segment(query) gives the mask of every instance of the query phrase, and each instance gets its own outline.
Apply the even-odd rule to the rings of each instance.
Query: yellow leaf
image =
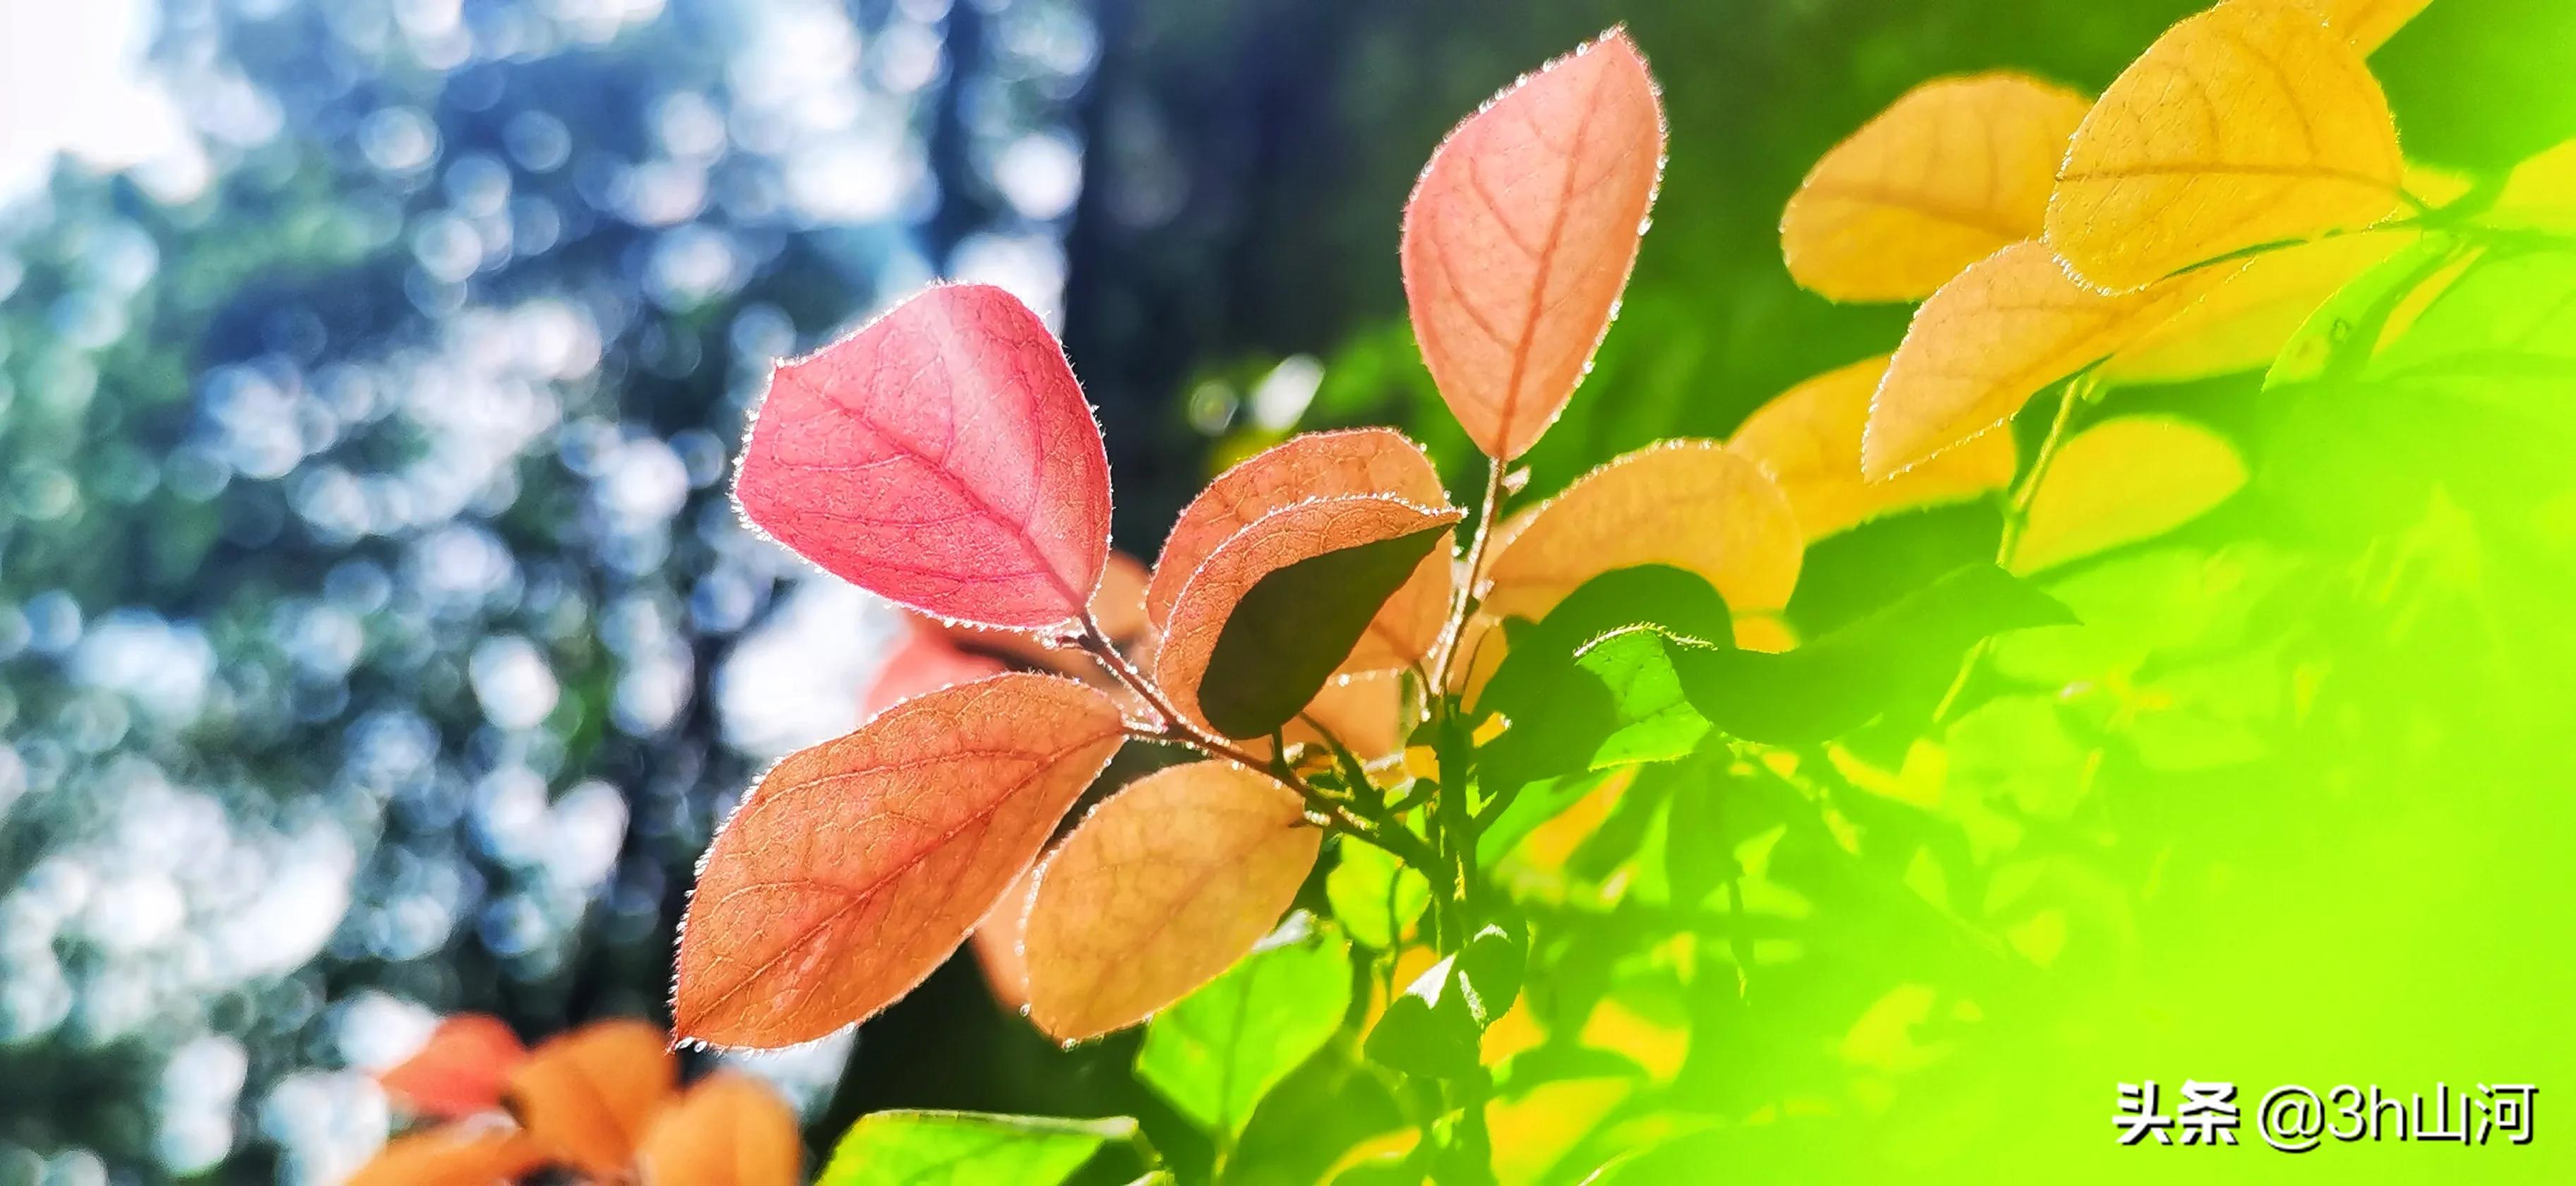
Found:
[[[1799,383],[1750,414],[1729,442],[1728,449],[1757,461],[1780,486],[1792,505],[1802,534],[1809,543],[1880,516],[1909,508],[1964,500],[2009,483],[2016,467],[2016,448],[2009,432],[1989,432],[1884,482],[1865,482],[1861,472],[1861,443],[1872,400],[1890,360],[1883,356],[1845,366]]]
[[[1970,267],[1920,306],[1873,399],[1861,447],[1863,476],[1878,482],[1971,440],[2010,419],[2034,392],[2120,349],[2223,278],[2224,270],[2212,269],[2173,278],[2139,292],[2113,297],[2072,281],[2046,246],[2034,240],[2008,247]]]
[[[1621,456],[1580,477],[1555,498],[1500,527],[1483,609],[1492,614],[1537,619],[1586,579],[1616,569],[1660,562],[1695,573],[1708,580],[1738,613],[1773,612],[1785,606],[1795,586],[1804,547],[1789,500],[1757,464],[1709,440],[1666,440]]]
[[[2102,378],[2117,383],[2158,383],[2186,381],[2268,365],[2313,311],[2347,283],[2417,239],[2413,230],[2382,230],[2335,236],[2278,250],[2250,259],[2205,294],[2112,356],[2101,369]]]
[[[2024,75],[2001,71],[1930,81],[1910,91],[1819,160],[1787,204],[1780,225],[1787,268],[1800,285],[1837,301],[1912,300],[1926,296],[1966,266],[2013,242],[2039,235],[2055,172],[2090,102],[2076,92]]]
[[[2162,416],[2129,416],[2105,420],[2063,443],[2034,495],[2007,566],[2026,575],[2168,532],[2218,506],[2242,487],[2246,474],[2234,448],[2216,434],[2190,423]]]
[[[1546,1081],[1515,1098],[1494,1100],[1486,1105],[1487,1128],[1491,1133],[1493,1179],[1503,1186],[1523,1186],[1544,1181],[1572,1180],[1572,1175],[1550,1172],[1636,1089],[1632,1081],[1616,1078]]]
[[[1161,770],[1125,788],[1095,809],[1039,868],[1024,934],[1031,1019],[1045,1032],[1064,1041],[1087,1038],[1136,1023],[1222,973],[1269,932],[1292,901],[1317,859],[1323,832],[1305,823],[1303,801],[1265,776],[1226,761],[1204,761]]]
[[[2114,293],[2134,290],[2188,267],[2241,249],[2369,225],[2395,208],[2404,167],[2386,98],[2357,52],[2325,27],[2316,11],[2293,0],[2233,0],[2174,25],[2110,85],[2073,138],[2046,215],[2046,240],[2083,282]]]
[[[2429,4],[2431,0],[2306,0],[2323,15],[2328,26],[2343,36],[2348,44],[2364,55],[2373,52]]]
[[[2569,140],[2524,161],[2512,171],[2494,204],[2481,219],[2492,225],[2576,234],[2576,140]]]

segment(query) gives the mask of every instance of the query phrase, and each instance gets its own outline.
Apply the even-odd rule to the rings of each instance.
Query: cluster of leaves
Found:
[[[1807,1060],[1728,1061],[1789,1008],[1848,1019],[1839,1061],[1897,1078],[1939,1061],[1917,1038],[2008,1005],[2018,976],[2087,951],[2094,874],[2027,838],[2079,830],[2107,754],[2180,771],[2247,762],[2283,680],[2226,668],[2242,602],[2295,584],[2301,563],[2261,551],[2136,553],[2035,589],[2026,579],[2166,534],[2229,501],[2248,479],[2235,444],[2170,415],[2093,415],[2113,388],[2263,367],[2277,387],[2358,374],[2395,388],[2492,399],[2497,378],[2566,383],[2566,283],[2567,150],[2464,184],[2406,168],[2365,52],[2419,6],[2234,0],[2175,25],[2097,99],[2001,73],[1928,83],[1824,157],[1783,215],[1783,249],[1799,281],[1835,299],[1923,301],[1895,353],[1823,374],[1765,406],[1729,441],[1669,440],[1613,459],[1537,505],[1510,508],[1520,459],[1567,404],[1614,312],[1656,191],[1663,122],[1641,57],[1617,31],[1502,93],[1441,145],[1407,206],[1401,260],[1415,338],[1443,401],[1489,464],[1481,497],[1455,501],[1420,448],[1384,429],[1300,435],[1227,471],[1182,513],[1150,572],[1116,561],[1103,445],[1061,350],[1027,309],[993,288],[935,287],[818,355],[781,365],[745,447],[736,494],[748,519],[812,562],[924,615],[873,715],[851,734],[786,758],[754,787],[707,855],[680,944],[674,1010],[681,1037],[722,1046],[791,1046],[863,1020],[906,993],[974,932],[998,991],[1055,1039],[1081,1041],[1150,1020],[1135,1070],[1210,1140],[1217,1176],[1254,1164],[1255,1112],[1277,1084],[1306,1073],[1388,1104],[1383,1126],[1276,1158],[1342,1180],[1521,1181],[1595,1169],[1655,1181],[1661,1153],[1817,1086]],[[1894,512],[1991,495],[2007,510],[2000,551],[1807,638],[1784,617],[1809,544]],[[826,1180],[897,1181],[930,1158],[955,1180],[1058,1181],[1121,1141],[1152,1172],[1162,1159],[1132,1123],[882,1112],[852,1130]],[[1893,950],[1905,975],[1875,999],[1789,1002],[1807,943]],[[1058,841],[1060,823],[1130,738],[1197,753],[1114,791]],[[2026,465],[2004,426],[2052,385],[2060,396]],[[1820,902],[1857,919],[1839,937],[1800,927]]]
[[[577,1174],[585,1180],[711,1186],[793,1186],[800,1181],[801,1144],[794,1114],[770,1089],[748,1075],[720,1070],[679,1091],[677,1064],[667,1032],[632,1019],[596,1022],[526,1050],[504,1021],[481,1013],[446,1017],[414,1054],[378,1075],[388,1097],[415,1116],[441,1123],[396,1139],[351,1180],[356,1186],[420,1186],[425,1183],[487,1183],[524,1180],[553,1168]]]

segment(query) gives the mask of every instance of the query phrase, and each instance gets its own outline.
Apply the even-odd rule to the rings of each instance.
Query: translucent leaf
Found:
[[[2321,13],[2330,28],[2343,36],[2347,43],[2364,55],[2373,52],[2426,7],[2431,0],[2303,0]]]
[[[1128,786],[1093,810],[1038,868],[1024,938],[1032,1021],[1060,1041],[1087,1038],[1137,1023],[1216,977],[1267,934],[1292,902],[1318,857],[1323,833],[1305,822],[1303,800],[1266,776],[1222,760],[1167,767]]]
[[[1679,633],[1725,641],[1732,637],[1729,608],[1713,587],[1699,575],[1669,566],[1649,565],[1614,570],[1591,579],[1553,607],[1544,619],[1517,632],[1509,653],[1474,703],[1478,712],[1500,712],[1510,725],[1479,751],[1480,776],[1489,795],[1531,782],[1639,761],[1661,760],[1689,750],[1706,725],[1690,713],[1673,681],[1639,683],[1625,671],[1608,672],[1578,668],[1577,656],[1596,639],[1627,626],[1649,622]],[[1678,718],[1665,716],[1675,706],[1683,710]]]
[[[1284,928],[1280,941],[1263,948],[1153,1020],[1137,1057],[1135,1074],[1201,1127],[1228,1140],[1241,1131],[1262,1099],[1336,1032],[1350,1004],[1351,978],[1346,945],[1330,936],[1299,936]]]
[[[1443,540],[1462,513],[1453,508],[1429,508],[1384,496],[1346,496],[1308,501],[1274,511],[1236,533],[1201,564],[1176,601],[1156,661],[1156,681],[1181,712],[1231,738],[1264,736],[1298,713],[1343,662],[1381,608]]]
[[[809,560],[864,588],[933,616],[1005,628],[1060,629],[1082,615],[1106,563],[1111,500],[1101,435],[1059,346],[1036,315],[1003,290],[979,284],[929,288],[838,343],[779,367],[748,436],[735,493],[746,518]]]
[[[402,1062],[377,1074],[378,1082],[398,1105],[420,1115],[449,1119],[498,1108],[508,1076],[527,1057],[527,1050],[507,1024],[489,1014],[465,1013],[444,1018],[421,1047]]]
[[[2041,480],[2009,562],[2015,573],[2034,573],[2119,546],[2161,535],[2203,514],[2232,496],[2244,483],[2246,473],[2232,445],[2207,429],[2166,416],[2132,416],[2107,419],[2066,441]]]
[[[1861,469],[1862,439],[1871,403],[1890,361],[1884,356],[1845,366],[1804,381],[1753,411],[1727,443],[1730,450],[1755,460],[1777,482],[1793,507],[1801,533],[1808,544],[1881,516],[1913,508],[1967,500],[2010,483],[2017,464],[2017,450],[2010,432],[1988,431],[1892,477],[1875,482],[1865,481]]]
[[[2365,371],[2371,358],[2404,333],[2441,292],[2477,263],[2484,253],[2447,234],[2426,234],[2384,261],[2353,278],[2313,310],[2280,349],[2265,377],[2266,390],[2321,381],[2333,367],[2349,378]]]
[[[543,1146],[511,1124],[461,1121],[423,1132],[396,1137],[347,1180],[347,1186],[485,1186],[514,1181],[544,1165],[547,1159]]]
[[[1034,865],[1016,878],[971,934],[968,941],[995,1001],[1008,1011],[1023,1012],[1029,1004],[1027,966],[1023,942],[1026,919],[1032,895],[1032,880],[1035,870]]]
[[[531,1137],[562,1162],[597,1178],[624,1174],[650,1121],[676,1091],[678,1068],[668,1037],[660,1028],[641,1021],[617,1020],[594,1023],[540,1044],[510,1078],[508,1093],[512,1108]]]
[[[925,1110],[888,1110],[864,1116],[842,1137],[816,1186],[973,1186],[984,1183],[1008,1183],[1012,1186],[1054,1186],[1069,1179],[1107,1143],[1132,1139],[1136,1122],[1124,1117],[1084,1120]]]
[[[1607,571],[1649,564],[1669,565],[1706,578],[1738,615],[1774,612],[1785,606],[1796,584],[1804,546],[1789,499],[1758,465],[1710,440],[1670,440],[1620,456],[1588,473],[1525,517],[1505,521],[1498,532],[1483,609],[1492,614],[1539,619],[1582,583]]]
[[[1792,196],[1780,220],[1783,251],[1790,273],[1803,286],[1835,300],[1913,300],[1926,296],[1967,266],[2010,244],[2036,237],[2069,138],[2086,114],[2090,101],[2070,90],[2018,73],[1998,71],[1929,81],[1910,91],[1821,158]]]
[[[1538,439],[1567,403],[1614,315],[1652,205],[1661,167],[1664,131],[1658,96],[1644,62],[1623,30],[1615,30],[1508,88],[1452,132],[1428,162],[1406,207],[1399,255],[1415,336],[1444,401],[1480,448],[1498,460],[1516,458]]]
[[[1378,671],[1335,677],[1317,692],[1297,717],[1282,727],[1286,741],[1323,744],[1325,730],[1364,763],[1376,763],[1401,754],[1412,721],[1406,719],[1403,700],[1404,672]]]
[[[2472,399],[2499,400],[2576,397],[2576,248],[2506,253],[2492,252],[2441,290],[2404,329],[2378,351],[2365,373],[2375,380]]]
[[[1449,499],[1436,469],[1418,445],[1391,428],[1359,429],[1299,434],[1230,468],[1210,483],[1182,510],[1165,541],[1144,596],[1145,613],[1156,628],[1165,628],[1185,584],[1210,554],[1242,528],[1272,512],[1315,498],[1355,495],[1382,495],[1429,507],[1445,506]]]
[[[681,1036],[725,1046],[778,1047],[813,1040],[867,1017],[908,991],[952,952],[1038,852],[1066,811],[1123,740],[1123,721],[1106,694],[1058,677],[1012,672],[906,701],[842,738],[790,755],[767,773],[713,841],[691,900],[679,946],[674,1012]]]
[[[1359,944],[1383,951],[1392,949],[1429,905],[1430,889],[1427,878],[1379,848],[1347,838],[1339,842],[1336,862],[1326,879],[1326,892],[1336,922]]]
[[[674,1105],[654,1120],[637,1157],[641,1186],[798,1186],[803,1152],[796,1116],[778,1095],[761,1082],[739,1072],[719,1071],[700,1080]]]
[[[2499,226],[2576,235],[2576,140],[2568,140],[2525,160],[2514,168],[2493,205],[2481,216],[2480,221]]]
[[[2099,372],[2106,381],[2134,384],[2189,381],[2268,365],[2315,309],[2346,284],[2417,240],[2414,231],[2385,230],[2335,236],[2274,251],[2251,259],[2199,297],[2110,357]]]
[[[2404,167],[2388,102],[2358,51],[2327,28],[2317,12],[2291,0],[2235,0],[2188,18],[2160,37],[2107,88],[2074,136],[2047,211],[2046,241],[2084,283],[2113,292],[2133,291],[2195,264],[2244,248],[2368,225],[2396,208]]]
[[[902,700],[941,689],[978,680],[1007,670],[1004,664],[989,656],[960,650],[939,627],[923,621],[906,620],[901,637],[876,673],[861,701],[859,719],[862,723]]]
[[[2032,394],[2131,343],[2225,277],[2222,269],[2179,276],[2126,296],[2107,296],[2072,281],[2045,245],[2028,241],[2006,248],[1962,273],[1919,307],[1873,398],[1862,444],[1862,470],[1869,482],[1883,480],[1968,442],[2012,418]]]

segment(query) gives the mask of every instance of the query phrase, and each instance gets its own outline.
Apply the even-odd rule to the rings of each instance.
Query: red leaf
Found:
[[[863,723],[898,702],[939,689],[976,680],[1007,670],[1003,663],[990,657],[961,650],[936,626],[916,620],[906,620],[903,639],[883,663],[862,701],[859,719]]]
[[[736,494],[745,517],[799,554],[851,582],[934,616],[1008,628],[1057,629],[1081,616],[1105,566],[1110,505],[1108,470],[1099,432],[1061,349],[1036,316],[1007,292],[986,285],[953,285],[928,289],[840,342],[778,368],[744,450]]]
[[[866,1018],[907,992],[949,955],[1037,855],[1057,823],[1123,739],[1123,721],[1105,693],[1055,676],[1009,673],[904,701],[843,738],[790,755],[760,780],[711,846],[688,909],[678,951],[674,1012],[683,1037],[726,1046],[778,1047],[816,1039]]]
[[[527,1050],[506,1023],[486,1014],[457,1014],[444,1019],[416,1052],[399,1064],[378,1074],[378,1080],[391,1097],[416,1114],[445,1120],[498,1108],[507,1076],[527,1057]]]
[[[1412,323],[1425,360],[1449,408],[1485,453],[1507,461],[1528,450],[1563,409],[1606,331],[1634,260],[1659,177],[1665,136],[1659,100],[1643,60],[1623,31],[1616,29],[1508,89],[1457,128],[1433,155],[1407,204],[1400,254]]]
[[[564,1163],[595,1177],[623,1175],[648,1124],[677,1088],[677,1066],[667,1035],[657,1027],[634,1019],[596,1022],[541,1044],[510,1078],[508,1094],[529,1135]]]

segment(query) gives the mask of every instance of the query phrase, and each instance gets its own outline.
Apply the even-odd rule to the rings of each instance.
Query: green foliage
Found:
[[[1260,579],[1225,620],[1202,680],[1201,706],[1219,733],[1238,738],[1263,736],[1287,721],[1309,702],[1367,627],[1379,608],[1447,536],[1446,525],[1389,539],[1339,548],[1284,566]]]
[[[1229,971],[1152,1020],[1136,1061],[1136,1074],[1223,1145],[1230,1145],[1241,1133],[1263,1098],[1339,1030],[1350,1001],[1351,979],[1347,945],[1330,933],[1307,933],[1302,922],[1293,922]]]
[[[1072,1177],[1105,1145],[1134,1138],[1135,1121],[1125,1118],[1082,1120],[956,1112],[895,1110],[871,1114],[854,1125],[838,1144],[819,1181],[819,1186],[952,1186],[1007,1182],[1029,1186],[1053,1186]]]

